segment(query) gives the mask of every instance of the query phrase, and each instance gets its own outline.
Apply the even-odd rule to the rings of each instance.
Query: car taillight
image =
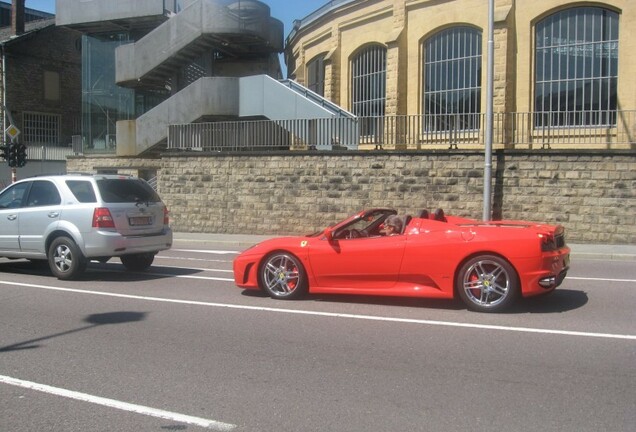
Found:
[[[163,224],[165,225],[169,225],[169,212],[167,208],[168,207],[164,207],[163,213],[164,212]]]
[[[114,221],[108,208],[95,208],[93,216],[92,228],[115,228]]]
[[[557,246],[553,235],[549,234],[540,234],[538,235],[541,241],[541,250],[544,251],[553,251],[557,249]]]

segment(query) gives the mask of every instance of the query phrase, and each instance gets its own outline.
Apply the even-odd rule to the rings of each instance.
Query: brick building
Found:
[[[25,22],[23,10],[9,27],[0,28],[0,94],[2,125],[4,131],[11,122],[20,130],[19,141],[29,146],[70,146],[72,135],[80,134],[81,90],[81,35],[76,31],[55,26],[55,20],[51,18]],[[24,7],[24,0],[14,0],[14,7]]]

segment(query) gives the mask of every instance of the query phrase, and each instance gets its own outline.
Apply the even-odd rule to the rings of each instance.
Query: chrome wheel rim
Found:
[[[484,307],[492,307],[497,305],[504,301],[510,292],[511,286],[511,277],[502,265],[492,260],[481,260],[476,262],[468,268],[463,277],[463,289],[468,299],[475,304]]]
[[[57,269],[62,272],[66,272],[70,270],[72,266],[73,262],[73,256],[71,251],[69,247],[63,244],[59,245],[55,248],[54,263]]]
[[[262,274],[265,287],[271,292],[280,296],[286,296],[292,294],[300,284],[300,271],[299,266],[295,259],[286,254],[281,254],[270,257],[264,265]]]

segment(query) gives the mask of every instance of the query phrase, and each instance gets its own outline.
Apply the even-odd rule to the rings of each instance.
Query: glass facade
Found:
[[[619,17],[617,13],[606,9],[591,7],[579,7],[565,10],[549,16],[536,25],[535,71],[535,127],[558,126],[610,126],[616,124],[618,61],[618,45]]]
[[[121,33],[99,37],[83,36],[82,41],[82,136],[84,152],[89,153],[115,153],[116,122],[120,120],[129,120],[135,118],[135,99],[133,90],[120,87],[115,84],[115,48],[130,41],[127,34]]]
[[[85,153],[116,153],[116,122],[122,120],[133,120],[163,101],[169,96],[169,82],[164,90],[158,89],[131,89],[119,86],[115,83],[115,50],[118,46],[134,42],[127,33],[116,33],[97,37],[84,35],[82,39],[82,140]]]
[[[425,116],[424,131],[471,130],[480,129],[481,99],[482,51],[482,36],[480,31],[464,26],[450,28],[440,32],[425,41],[423,45],[424,55],[423,79],[424,85],[423,105],[422,109]]]

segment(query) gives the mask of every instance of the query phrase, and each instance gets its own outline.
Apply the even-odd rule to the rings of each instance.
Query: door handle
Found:
[[[49,214],[48,212],[48,217],[51,218],[57,218],[59,216],[59,212],[50,212]]]
[[[7,216],[7,219],[11,221],[15,220],[17,219],[17,215],[15,214],[11,214]]]

